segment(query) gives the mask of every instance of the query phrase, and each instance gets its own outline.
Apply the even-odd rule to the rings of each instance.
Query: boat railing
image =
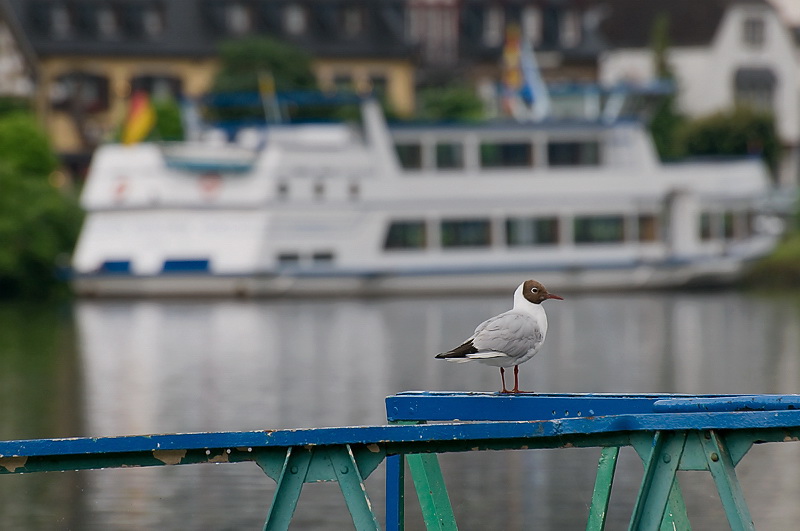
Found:
[[[690,524],[677,476],[679,470],[707,471],[712,475],[731,529],[755,529],[734,468],[754,444],[797,440],[800,436],[800,395],[661,395],[562,394],[558,395],[412,392],[386,398],[387,417],[391,425],[252,431],[29,440],[0,442],[0,474],[209,463],[253,462],[278,483],[263,529],[288,529],[305,482],[338,481],[357,530],[380,529],[363,481],[386,459],[386,529],[397,530],[404,528],[404,474],[407,462],[428,529],[456,529],[456,521],[437,459],[439,453],[483,450],[598,447],[602,449],[586,529],[603,530],[620,447],[632,446],[644,463],[644,473],[629,525],[631,530],[690,529]]]

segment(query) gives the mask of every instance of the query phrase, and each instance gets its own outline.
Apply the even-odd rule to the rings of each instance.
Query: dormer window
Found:
[[[112,39],[118,37],[119,33],[119,27],[117,15],[111,6],[102,6],[97,12],[96,16],[98,35],[104,39]]]
[[[350,38],[359,36],[363,31],[364,19],[362,9],[356,6],[345,7],[343,12],[342,19],[343,24],[342,28],[345,35]]]
[[[523,38],[530,42],[536,47],[541,42],[542,34],[542,22],[541,11],[536,7],[526,6],[528,7],[523,8],[521,22],[522,32]]]
[[[64,39],[70,37],[73,31],[73,23],[71,14],[67,6],[63,5],[55,5],[51,7],[50,16],[50,31],[53,37],[57,39]]]
[[[284,8],[283,15],[283,24],[285,32],[290,35],[296,36],[304,34],[307,29],[307,22],[306,13],[303,7],[297,4],[289,4]]]
[[[225,23],[228,32],[233,35],[243,35],[249,33],[252,29],[252,17],[247,7],[240,3],[236,2],[227,6],[225,12]]]
[[[484,45],[490,47],[500,46],[503,41],[503,36],[504,14],[502,8],[498,6],[491,6],[484,12],[483,39]]]
[[[144,35],[150,38],[155,38],[161,36],[163,33],[165,28],[163,11],[159,7],[155,6],[146,7],[142,14],[142,28]]]
[[[764,20],[759,17],[748,17],[744,20],[743,27],[743,41],[747,44],[754,47],[759,47],[763,45],[765,40],[765,27]]]
[[[581,33],[581,20],[578,11],[567,11],[564,15],[561,22],[561,45],[565,48],[574,48],[580,43]]]

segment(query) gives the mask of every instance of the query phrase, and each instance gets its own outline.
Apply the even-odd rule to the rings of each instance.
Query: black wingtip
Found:
[[[434,357],[438,359],[459,358],[465,358],[467,354],[474,353],[478,352],[472,343],[472,340],[466,342],[454,349],[450,351],[438,354]]]

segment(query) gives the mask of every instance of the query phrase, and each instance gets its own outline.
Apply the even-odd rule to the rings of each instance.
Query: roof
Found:
[[[663,14],[669,18],[669,45],[674,46],[697,46],[710,44],[726,11],[731,5],[743,3],[770,6],[763,0],[597,0],[597,5],[602,7],[604,16],[599,28],[601,34],[608,45],[613,48],[638,48],[650,46],[653,26],[657,18]]]
[[[220,42],[248,35],[270,36],[293,43],[319,57],[408,57],[414,49],[405,43],[401,0],[342,0],[335,2],[324,0],[274,0],[267,2],[252,0],[229,1],[224,0],[6,0],[36,53],[41,57],[62,55],[159,56],[211,57],[216,54]],[[360,9],[363,28],[356,34],[346,38],[341,30],[342,11],[347,8]],[[286,29],[285,10],[289,5],[301,7],[305,20],[305,30],[292,34]],[[239,33],[230,27],[235,16],[230,10],[233,6],[245,9],[240,20],[247,28]]]

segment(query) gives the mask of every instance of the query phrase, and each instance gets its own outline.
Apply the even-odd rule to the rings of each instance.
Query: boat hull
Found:
[[[411,271],[403,273],[357,272],[325,272],[290,274],[217,275],[207,274],[165,274],[148,276],[80,275],[73,278],[73,288],[78,295],[105,297],[286,297],[365,296],[504,293],[526,278],[536,278],[555,291],[588,291],[660,289],[699,286],[713,287],[731,284],[739,278],[747,263],[739,259],[721,259],[653,264],[615,265],[545,269],[530,268],[498,271]]]

